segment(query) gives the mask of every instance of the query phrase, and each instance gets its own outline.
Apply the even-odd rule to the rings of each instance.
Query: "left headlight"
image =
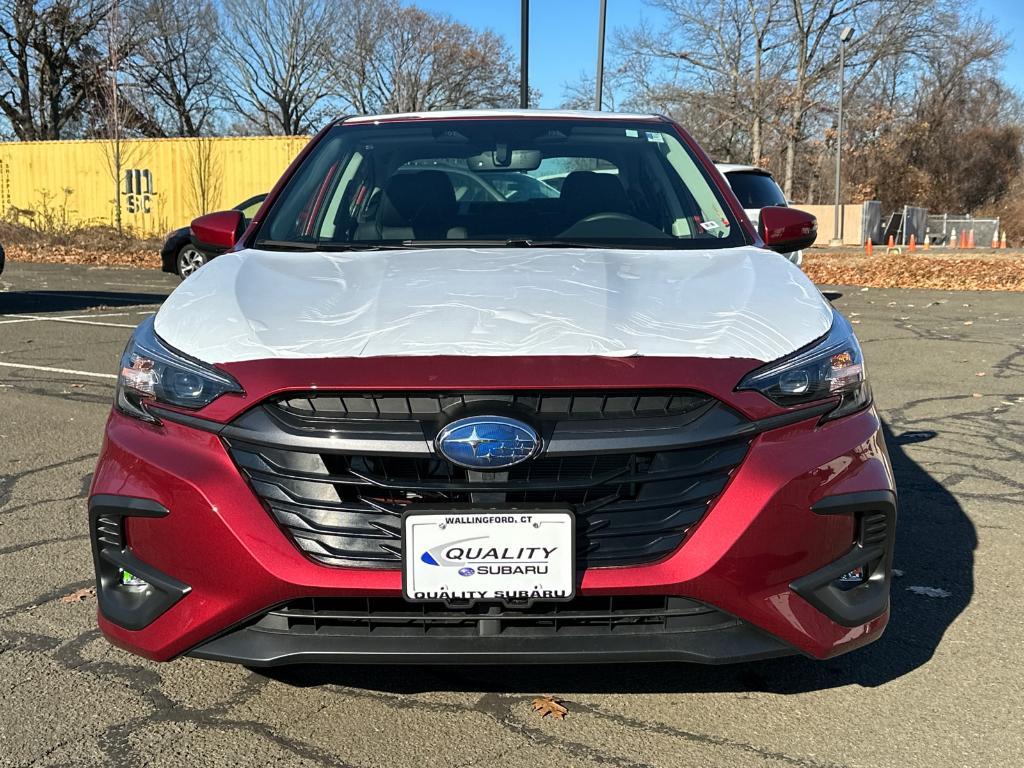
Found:
[[[752,372],[741,381],[736,389],[758,391],[781,406],[792,406],[837,398],[836,407],[825,415],[823,419],[833,419],[853,413],[869,405],[871,401],[871,389],[866,377],[862,351],[849,323],[841,314],[833,309],[833,324],[826,335],[808,348]]]
[[[135,331],[122,356],[115,401],[118,409],[127,415],[154,423],[160,422],[146,407],[146,403],[158,403],[190,409],[202,408],[223,394],[230,392],[243,393],[242,388],[234,378],[205,364],[171,348],[161,341],[154,331],[154,318],[150,317],[141,323]]]

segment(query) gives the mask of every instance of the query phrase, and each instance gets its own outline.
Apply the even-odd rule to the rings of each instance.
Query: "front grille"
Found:
[[[521,413],[538,415],[543,418],[576,419],[657,417],[684,414],[707,404],[710,398],[699,393],[687,391],[658,391],[636,392],[582,391],[555,391],[492,393],[429,393],[401,394],[345,393],[334,396],[318,394],[310,396],[288,398],[277,402],[283,412],[305,419],[402,419],[431,420],[482,405],[488,407],[501,406]]]
[[[440,604],[410,604],[399,598],[307,598],[294,601],[270,611],[251,626],[253,630],[301,635],[400,637],[543,636],[581,636],[635,634],[653,634],[721,628],[736,623],[734,619],[702,603],[679,597],[653,596],[613,596],[609,597],[578,597],[567,603],[539,603],[527,608],[511,608],[480,604],[467,608],[448,608]]]
[[[498,473],[462,469],[437,456],[430,446],[441,425],[466,413],[465,407],[427,418],[414,401],[443,403],[446,396],[488,411],[531,399],[543,409],[545,397],[524,394],[467,396],[424,395],[390,396],[386,400],[408,403],[409,412],[381,424],[381,397],[345,395],[296,398],[264,405],[245,416],[224,436],[232,456],[272,515],[306,555],[329,565],[395,568],[401,561],[400,515],[412,504],[472,506],[482,509],[552,504],[570,507],[576,514],[578,557],[581,567],[651,563],[672,553],[722,490],[746,453],[751,435],[737,429],[709,437],[708,424],[734,426],[743,422],[735,413],[702,394],[657,393],[659,415],[652,415],[654,406],[644,406],[646,394],[560,396],[560,408],[547,411],[502,410],[535,423],[545,438],[546,454]],[[359,399],[373,401],[376,414],[365,419],[338,415],[333,403]],[[559,450],[561,431],[568,423],[574,454]],[[666,444],[664,448],[639,450],[632,445],[648,447],[650,439]],[[398,442],[368,440],[374,436],[400,436]],[[307,416],[295,403],[313,403]],[[592,414],[593,419],[567,417],[574,412]]]

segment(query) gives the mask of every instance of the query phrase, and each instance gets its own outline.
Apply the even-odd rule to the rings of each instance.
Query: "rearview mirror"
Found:
[[[208,214],[194,219],[190,225],[192,237],[197,246],[217,251],[223,251],[232,247],[240,238],[244,230],[244,218],[242,212],[235,210],[229,210]]]
[[[788,253],[810,247],[815,242],[817,234],[817,221],[813,215],[797,209],[773,206],[760,209],[759,233],[767,249],[780,253]]]
[[[499,143],[493,151],[486,152],[467,158],[469,169],[476,172],[499,171],[529,171],[536,170],[540,165],[542,158],[539,150],[511,150],[508,145]]]

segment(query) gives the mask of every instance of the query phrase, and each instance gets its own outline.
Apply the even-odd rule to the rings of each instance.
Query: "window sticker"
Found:
[[[655,132],[650,131],[646,132],[646,141],[657,143],[664,143],[664,136],[659,132]]]
[[[639,131],[636,129],[630,129],[626,128],[625,131],[625,136],[632,138],[639,138]]]
[[[699,224],[704,230],[708,231],[713,230],[719,228],[719,224],[715,221],[703,221]]]

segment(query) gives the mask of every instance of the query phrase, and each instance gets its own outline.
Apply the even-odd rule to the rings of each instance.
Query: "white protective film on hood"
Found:
[[[156,331],[169,345],[210,364],[269,358],[311,358],[448,355],[483,356],[556,355],[738,357],[770,362],[822,337],[832,323],[831,308],[808,278],[786,259],[763,250],[747,247],[704,251],[541,248],[445,248],[322,253],[247,250],[219,257],[185,280],[162,306],[155,320]]]

